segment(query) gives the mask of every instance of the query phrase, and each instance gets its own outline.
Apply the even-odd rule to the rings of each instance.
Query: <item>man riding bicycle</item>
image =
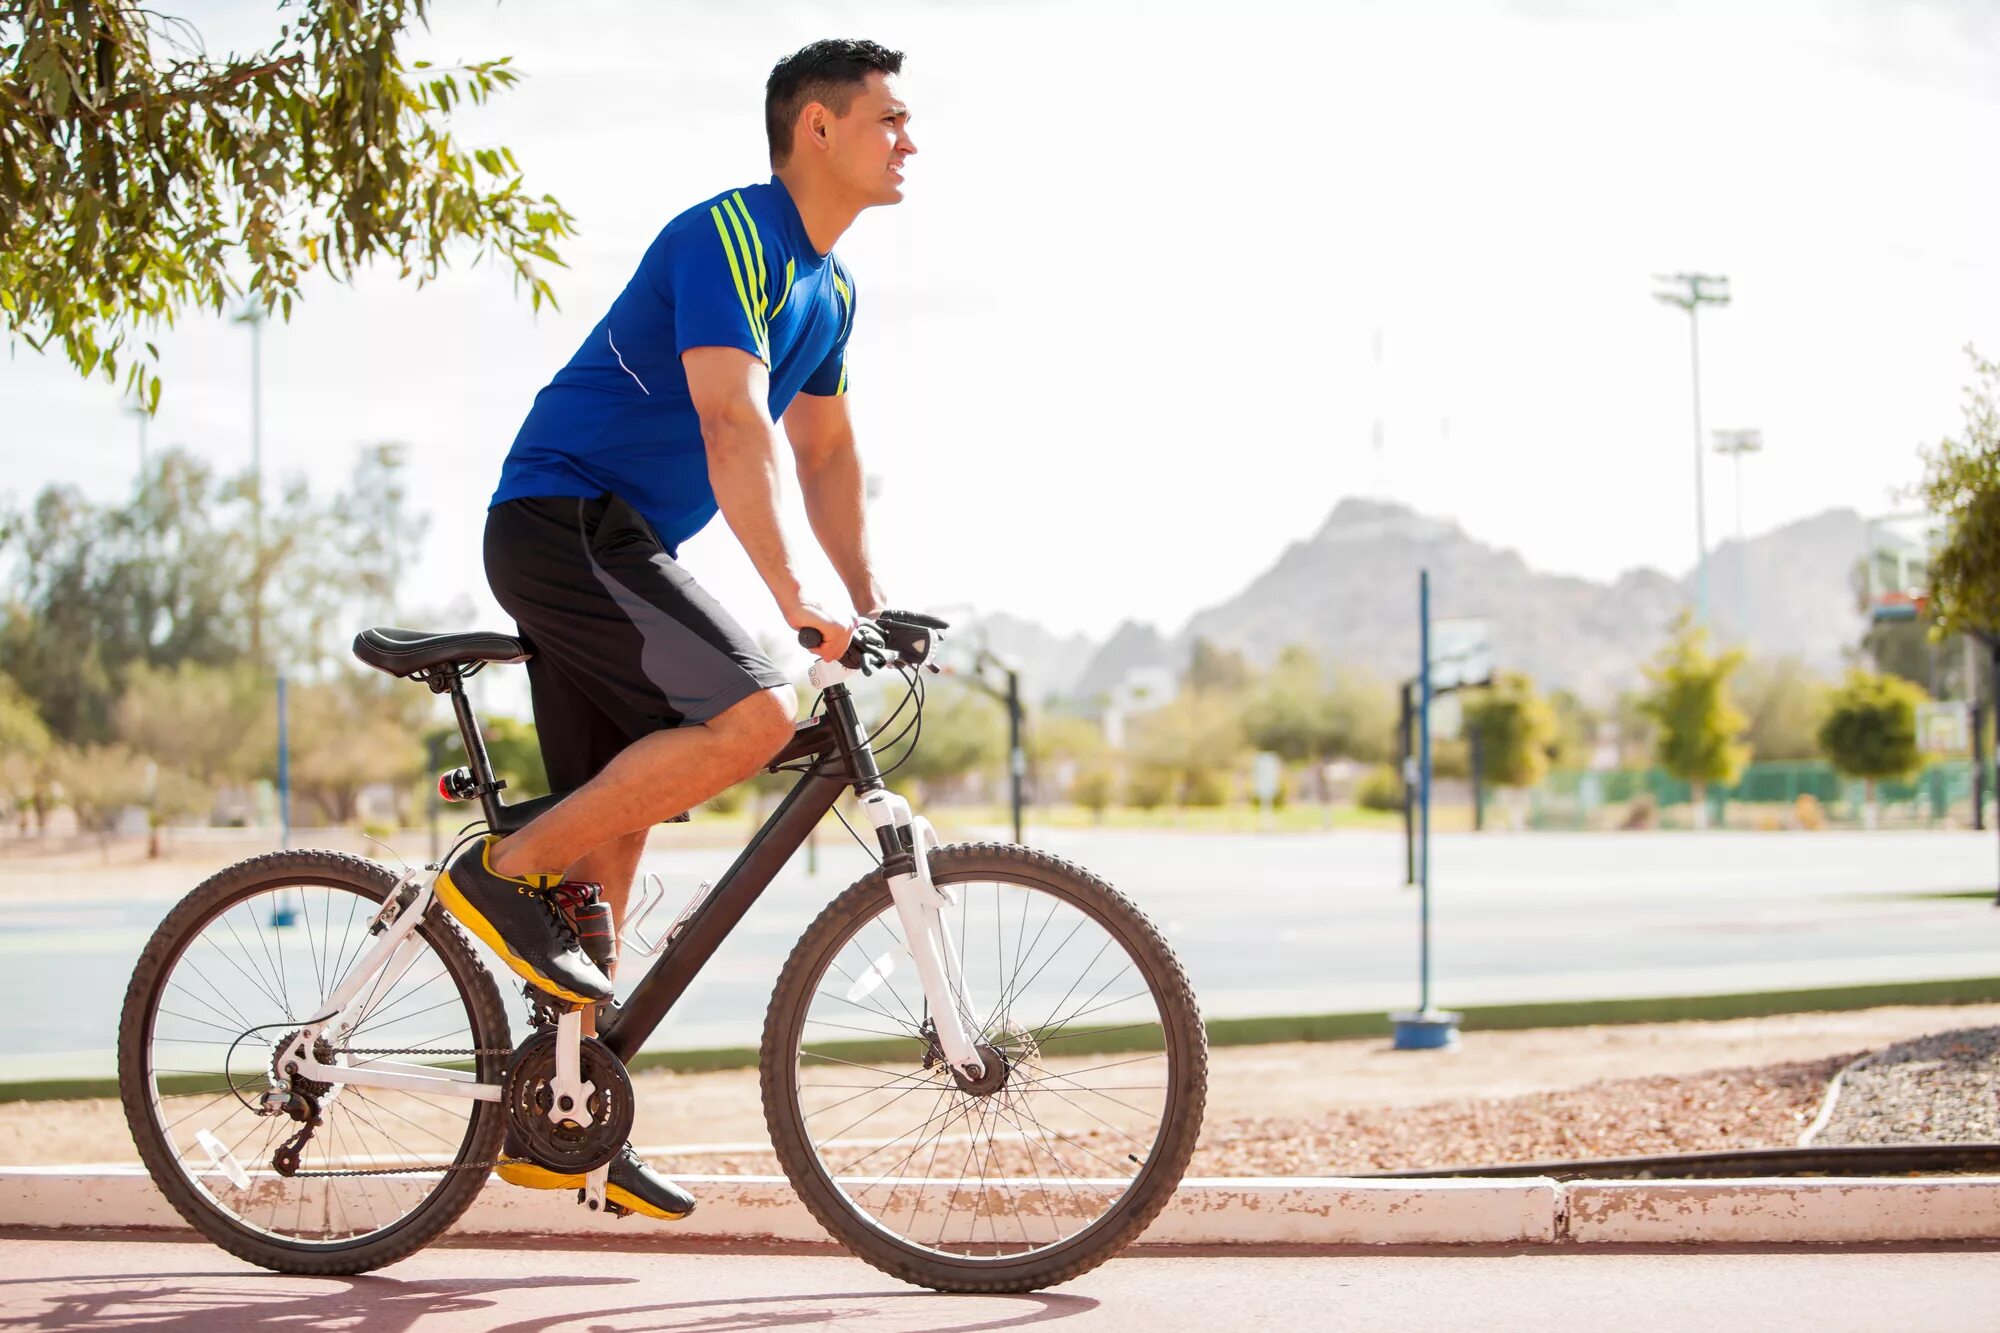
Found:
[[[820,658],[839,660],[856,628],[805,595],[778,519],[777,423],[784,425],[813,531],[862,617],[880,612],[884,600],[867,551],[862,477],[846,397],[856,288],[832,247],[864,209],[901,201],[909,112],[895,90],[903,55],[863,40],[824,40],[804,47],[771,70],[764,102],[773,178],[714,196],[675,217],[652,243],[623,292],[537,399],[506,458],[490,509],[483,552],[491,589],[529,647],[532,702],[551,789],[573,793],[517,834],[476,839],[441,874],[436,890],[451,912],[532,985],[586,1011],[612,997],[611,980],[583,951],[546,892],[564,879],[597,883],[621,923],[649,829],[762,769],[794,737],[795,691],[742,627],[675,562],[679,547],[720,510],[794,629],[818,631]],[[623,1208],[665,1218],[686,1216],[695,1200],[644,1166],[628,1145],[608,1170],[607,1197]],[[584,1179],[509,1159],[501,1178],[532,1188],[578,1188]]]

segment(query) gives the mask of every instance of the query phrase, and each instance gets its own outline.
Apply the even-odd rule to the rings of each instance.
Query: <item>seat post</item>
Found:
[[[498,792],[505,784],[495,779],[479,727],[464,690],[460,669],[455,665],[435,671],[428,679],[433,692],[449,693],[481,808],[489,827],[498,831],[501,807]]]

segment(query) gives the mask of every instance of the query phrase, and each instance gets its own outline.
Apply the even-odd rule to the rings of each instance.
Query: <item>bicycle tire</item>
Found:
[[[380,903],[402,883],[388,867],[346,853],[300,849],[256,856],[223,869],[200,884],[169,912],[143,950],[127,990],[120,1022],[118,1084],[127,1122],[144,1165],[165,1198],[190,1225],[226,1251],[253,1264],[279,1272],[318,1275],[356,1275],[402,1259],[435,1239],[460,1217],[486,1183],[488,1171],[448,1170],[437,1187],[397,1222],[348,1243],[288,1243],[240,1223],[207,1201],[178,1164],[171,1141],[158,1120],[147,1043],[171,966],[205,926],[233,906],[275,886],[321,886],[347,890]],[[443,963],[466,1008],[476,1048],[505,1049],[513,1046],[506,1014],[493,979],[457,927],[435,903],[417,930]],[[499,1102],[475,1102],[455,1162],[493,1160],[498,1156],[505,1127]],[[475,1068],[481,1081],[498,1083],[504,1075],[504,1056],[475,1056]]]
[[[954,844],[931,853],[930,872],[940,886],[973,880],[1009,884],[1055,895],[1082,910],[1122,943],[1144,976],[1159,1010],[1171,1065],[1161,1135],[1134,1182],[1112,1208],[1073,1236],[1020,1260],[948,1257],[885,1232],[846,1199],[809,1141],[798,1098],[800,1039],[819,980],[847,942],[892,903],[886,877],[879,869],[857,881],[825,908],[799,940],[781,973],[767,1016],[759,1066],[767,1127],[784,1171],[807,1208],[832,1237],[862,1260],[902,1280],[939,1291],[997,1293],[1032,1291],[1069,1281],[1110,1259],[1139,1236],[1167,1204],[1185,1172],[1199,1134],[1206,1093],[1207,1042],[1196,1001],[1185,971],[1151,920],[1112,886],[1075,864],[1049,854],[1012,844]]]

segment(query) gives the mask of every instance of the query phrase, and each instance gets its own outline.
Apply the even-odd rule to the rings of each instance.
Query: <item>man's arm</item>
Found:
[[[805,599],[779,521],[776,429],[768,414],[768,373],[761,360],[735,347],[690,347],[682,355],[692,400],[700,418],[711,484],[718,507],[793,628],[816,628],[824,639],[817,653],[830,661],[845,653],[853,628]]]
[[[783,423],[794,452],[802,495],[815,536],[847,588],[856,613],[870,617],[883,609],[884,598],[869,557],[865,520],[865,481],[858,454],[846,395],[824,396],[800,393],[784,415]]]

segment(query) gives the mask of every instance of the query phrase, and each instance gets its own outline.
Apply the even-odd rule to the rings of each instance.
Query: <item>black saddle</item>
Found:
[[[361,662],[398,677],[443,666],[476,663],[516,663],[528,660],[533,655],[519,639],[491,632],[433,633],[386,627],[363,630],[353,641],[353,653]]]

